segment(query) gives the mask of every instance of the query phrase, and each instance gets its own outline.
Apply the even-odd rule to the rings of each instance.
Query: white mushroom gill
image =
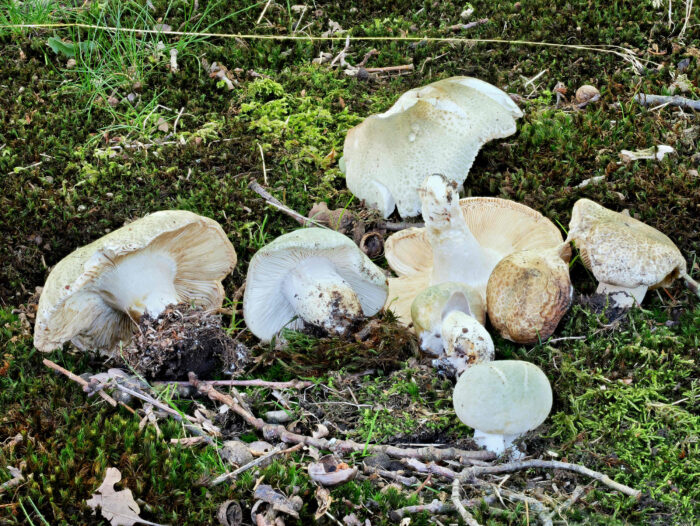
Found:
[[[483,248],[469,229],[463,216],[456,188],[443,175],[431,175],[425,180],[420,191],[424,221],[433,252],[433,269],[431,283],[433,285],[448,281],[453,281],[465,283],[477,289],[484,297],[489,275],[500,259],[498,255]]]
[[[323,257],[310,257],[299,262],[289,273],[288,277],[283,284],[283,294],[294,310],[296,314],[309,324],[321,327],[331,333],[344,334],[351,325],[363,316],[362,306],[352,286],[338,274],[332,262]]]
[[[130,254],[121,258],[113,264],[112,268],[104,272],[95,283],[93,287],[107,304],[115,310],[128,313],[131,318],[137,320],[146,312],[155,316],[161,313],[167,305],[179,302],[174,282],[177,269],[177,264],[171,256],[158,250],[146,250]]]

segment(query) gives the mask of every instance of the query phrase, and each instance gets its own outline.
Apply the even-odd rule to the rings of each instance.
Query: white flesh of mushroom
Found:
[[[475,318],[463,312],[455,310],[444,318],[442,325],[442,337],[445,347],[445,358],[455,369],[455,376],[459,377],[469,365],[493,360],[495,353],[494,344],[488,332]]]
[[[432,286],[447,281],[453,281],[465,283],[479,290],[484,297],[489,276],[501,257],[497,254],[483,248],[469,229],[462,213],[458,195],[454,186],[448,182],[446,178],[440,175],[431,175],[424,182],[421,189],[421,197],[424,221],[433,251],[433,272],[431,282]]]
[[[600,294],[607,294],[611,296],[617,305],[618,307],[631,308],[635,302],[641,304],[649,287],[643,285],[633,288],[618,286],[603,282],[599,282],[596,292]],[[623,294],[618,293],[623,292],[632,297],[635,301],[630,301],[628,297]]]
[[[351,324],[363,316],[363,311],[359,300],[351,285],[338,274],[334,266],[328,259],[321,257],[312,257],[299,262],[289,274],[283,285],[283,294],[289,302],[298,316],[311,325],[318,326],[331,333],[344,334]]]
[[[515,440],[526,433],[526,432],[516,434],[504,435],[493,434],[485,433],[479,430],[475,430],[473,437],[476,444],[500,456],[507,449],[512,446]],[[511,454],[511,458],[515,460],[525,455],[524,454],[514,449]]]
[[[112,269],[105,272],[96,283],[95,288],[100,291],[103,299],[113,309],[127,313],[133,319],[137,320],[146,312],[153,316],[157,316],[170,304],[178,303],[178,295],[175,288],[174,282],[177,266],[174,260],[166,254],[157,250],[147,250],[127,256],[116,262]]]

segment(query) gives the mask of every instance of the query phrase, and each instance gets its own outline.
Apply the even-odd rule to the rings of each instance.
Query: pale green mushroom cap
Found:
[[[345,171],[348,188],[371,207],[377,208],[384,217],[388,217],[396,207],[402,217],[418,215],[422,209],[418,189],[429,173],[442,173],[452,182],[463,183],[480,148],[490,140],[509,136],[516,132],[516,119],[522,116],[522,112],[504,91],[481,80],[467,77],[453,77],[411,90],[403,94],[390,109],[381,114],[372,115],[347,133],[341,170]]]
[[[220,225],[214,220],[183,210],[158,211],[136,220],[75,251],[59,262],[47,278],[39,303],[34,334],[34,346],[47,353],[70,340],[78,349],[94,349],[109,352],[130,340],[140,315],[146,311],[157,316],[168,303],[187,302],[207,308],[221,307],[224,293],[221,281],[236,265],[236,252]]]
[[[499,454],[517,436],[537,427],[547,418],[552,406],[552,392],[550,384],[544,372],[532,363],[514,360],[503,360],[482,363],[471,366],[461,375],[454,389],[453,402],[456,414],[461,421],[478,432],[474,435],[487,438],[482,443]],[[493,439],[501,437],[500,442]]]

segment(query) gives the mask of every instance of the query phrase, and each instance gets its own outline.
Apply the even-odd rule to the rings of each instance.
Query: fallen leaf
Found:
[[[138,523],[156,526],[163,526],[156,523],[144,520],[139,517],[140,509],[133,497],[131,490],[127,489],[116,491],[113,486],[121,480],[121,472],[116,468],[107,468],[104,480],[92,497],[86,501],[87,505],[95,510],[100,506],[102,516],[109,520],[112,526],[132,526]]]
[[[332,502],[332,498],[329,490],[323,487],[317,487],[315,496],[318,504],[318,508],[314,516],[317,521],[328,511]]]

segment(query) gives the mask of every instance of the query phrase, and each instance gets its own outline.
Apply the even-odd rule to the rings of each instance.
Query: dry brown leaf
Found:
[[[318,508],[315,514],[315,520],[319,520],[329,509],[332,502],[332,498],[329,490],[323,487],[319,486],[316,490],[315,496],[318,504]]]
[[[121,472],[116,468],[107,468],[104,480],[92,497],[86,501],[86,504],[95,510],[100,506],[102,516],[109,520],[112,526],[132,526],[136,524],[145,524],[155,526],[163,526],[156,523],[139,518],[140,509],[133,497],[131,490],[127,489],[116,491],[113,486],[121,480]]]

